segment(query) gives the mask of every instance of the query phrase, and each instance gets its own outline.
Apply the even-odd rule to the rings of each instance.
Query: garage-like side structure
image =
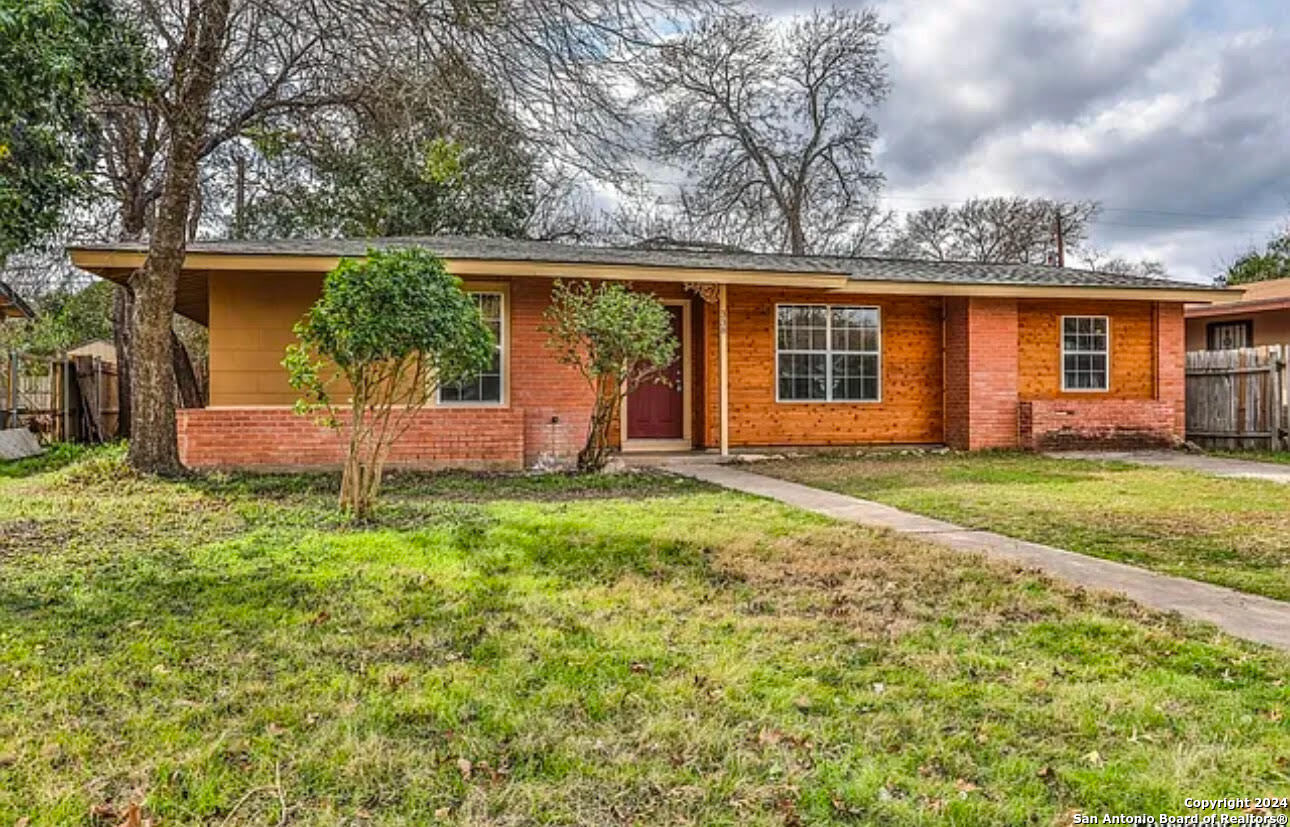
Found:
[[[362,257],[369,248],[421,246],[441,255],[498,334],[498,356],[490,371],[444,390],[391,452],[392,466],[518,468],[549,458],[568,461],[584,442],[592,394],[572,368],[558,364],[540,327],[555,279],[624,281],[666,303],[682,345],[673,386],[649,385],[628,398],[617,429],[622,450],[718,450],[774,446],[945,445],[963,449],[1165,445],[1180,441],[1184,431],[1184,303],[1232,300],[1240,292],[1162,279],[1045,266],[575,246],[545,242],[450,237],[377,239],[201,242],[190,244],[179,286],[176,311],[210,328],[209,406],[178,412],[181,459],[192,467],[306,468],[338,465],[342,448],[334,434],[291,411],[296,397],[280,364],[294,325],[321,293],[322,277],[344,257]],[[143,263],[146,249],[138,244],[71,247],[75,265],[120,284]]]

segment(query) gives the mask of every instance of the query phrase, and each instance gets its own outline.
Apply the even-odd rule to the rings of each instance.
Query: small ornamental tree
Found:
[[[392,444],[402,435],[441,385],[459,381],[489,366],[496,346],[475,302],[461,288],[460,280],[448,274],[438,256],[419,248],[369,252],[366,260],[345,259],[325,277],[323,294],[293,330],[301,341],[288,347],[284,362],[291,385],[303,395],[296,405],[296,413],[316,415],[344,439],[347,447],[339,504],[358,520],[368,519],[378,493],[383,467]]]
[[[592,388],[595,400],[585,445],[578,454],[577,465],[579,471],[595,471],[604,468],[610,443],[610,430],[623,399],[640,386],[650,382],[667,384],[666,370],[675,361],[679,344],[672,331],[671,319],[664,305],[653,296],[632,291],[619,283],[603,283],[596,288],[586,281],[569,286],[556,280],[542,330],[548,334],[548,346],[557,352],[560,363],[574,366]]]

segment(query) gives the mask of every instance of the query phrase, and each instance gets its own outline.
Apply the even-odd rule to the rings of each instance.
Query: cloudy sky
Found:
[[[1012,194],[1100,200],[1106,208],[1094,231],[1094,246],[1128,258],[1159,258],[1176,277],[1207,281],[1240,251],[1261,242],[1290,219],[1290,0],[881,0],[872,3],[892,26],[887,45],[894,91],[877,115],[881,136],[876,161],[887,177],[889,206],[902,211],[978,195]],[[761,0],[761,9],[780,16],[801,6],[784,0]]]

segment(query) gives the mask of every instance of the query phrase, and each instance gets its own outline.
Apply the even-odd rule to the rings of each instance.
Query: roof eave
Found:
[[[1195,302],[1223,301],[1226,293],[1241,294],[1239,289],[1109,285],[1040,285],[962,282],[853,279],[846,274],[802,271],[750,270],[635,264],[599,264],[584,262],[457,258],[445,258],[447,270],[461,277],[501,277],[586,278],[822,289],[841,294],[953,295],[991,297],[1068,297]],[[324,272],[334,269],[342,257],[292,253],[227,253],[195,252],[187,254],[183,269],[193,271]],[[74,266],[118,280],[121,273],[141,267],[147,254],[142,251],[91,247],[68,247]]]
[[[1285,298],[1273,298],[1256,300],[1214,303],[1204,307],[1187,308],[1186,314],[1188,318],[1201,318],[1285,310],[1290,310],[1290,297]]]

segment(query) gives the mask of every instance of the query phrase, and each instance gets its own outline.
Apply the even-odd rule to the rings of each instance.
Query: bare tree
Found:
[[[971,199],[957,206],[941,205],[907,214],[889,249],[890,254],[912,258],[993,262],[1054,263],[1058,256],[1058,223],[1066,253],[1081,249],[1087,240],[1089,226],[1099,209],[1097,202],[1061,202],[1041,198],[995,197]]]
[[[621,70],[658,42],[657,27],[669,26],[696,7],[711,8],[709,0],[527,0],[476,7],[447,0],[408,3],[401,0],[132,0],[125,8],[156,49],[153,92],[139,100],[108,100],[101,103],[110,145],[104,177],[120,209],[120,236],[148,239],[146,263],[131,276],[123,310],[130,315],[126,348],[132,384],[131,464],[144,471],[173,474],[179,470],[175,433],[171,323],[177,282],[190,236],[201,227],[210,199],[202,196],[203,171],[229,142],[250,134],[287,130],[305,113],[355,105],[380,79],[423,61],[462,60],[512,107],[518,120],[553,157],[569,159],[606,175],[625,167],[627,112],[621,81]]]
[[[872,10],[831,9],[780,24],[765,16],[732,13],[709,17],[667,45],[641,79],[642,101],[658,110],[652,145],[659,160],[681,165],[689,182],[682,187],[678,207],[694,226],[718,228],[725,241],[747,247],[776,249],[796,254],[855,251],[865,243],[881,213],[872,203],[883,178],[871,166],[871,149],[878,130],[866,111],[884,98],[889,87],[879,48],[887,28]]]
[[[1101,272],[1150,277],[1167,278],[1167,271],[1164,264],[1160,260],[1145,258],[1134,261],[1123,256],[1113,255],[1106,251],[1089,248],[1083,251],[1082,262],[1086,268]]]

